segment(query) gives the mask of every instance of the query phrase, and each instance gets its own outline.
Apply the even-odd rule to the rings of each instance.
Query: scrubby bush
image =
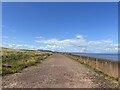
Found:
[[[23,69],[30,66],[37,64],[35,63],[40,63],[41,61],[45,59],[49,56],[53,54],[51,53],[46,53],[30,50],[32,51],[26,50],[18,50],[20,51],[13,50],[15,51],[6,49],[3,51],[4,53],[2,56],[2,75],[10,74],[18,72]]]

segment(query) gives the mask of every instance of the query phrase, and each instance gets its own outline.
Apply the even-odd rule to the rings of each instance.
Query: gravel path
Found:
[[[14,74],[5,76],[3,78],[3,88],[97,88],[101,87],[110,88],[114,86],[109,82],[103,78],[99,76],[97,76],[95,72],[89,69],[85,66],[71,59],[60,54],[55,54],[50,57],[42,62],[41,64],[37,64],[36,66],[32,66],[30,67],[25,69],[19,73]]]

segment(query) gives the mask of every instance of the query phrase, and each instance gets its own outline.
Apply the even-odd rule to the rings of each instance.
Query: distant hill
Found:
[[[47,52],[52,52],[54,51],[46,50],[38,49],[38,51]]]

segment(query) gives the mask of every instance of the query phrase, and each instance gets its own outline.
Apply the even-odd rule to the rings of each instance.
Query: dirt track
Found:
[[[42,63],[35,66],[32,66],[23,70],[21,73],[18,73],[6,76],[3,77],[3,88],[97,88],[101,87],[100,88],[104,87],[105,88],[110,88],[114,86],[110,83],[110,82],[99,76],[93,71],[89,69],[85,66],[71,59],[60,54],[54,54],[54,55],[50,57],[44,61]]]

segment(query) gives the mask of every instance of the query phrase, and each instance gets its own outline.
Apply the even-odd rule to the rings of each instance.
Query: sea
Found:
[[[119,61],[120,59],[120,54],[112,54],[98,53],[73,53],[71,54],[82,56],[87,56],[97,58],[101,58],[110,60]]]

